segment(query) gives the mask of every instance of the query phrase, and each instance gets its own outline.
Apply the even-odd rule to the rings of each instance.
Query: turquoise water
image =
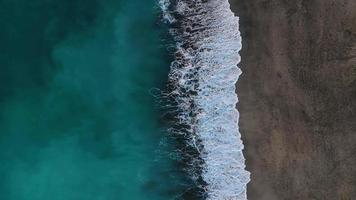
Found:
[[[166,30],[159,25],[158,10],[154,0],[32,0],[0,0],[0,160],[0,200],[149,200],[172,199],[186,189],[184,177],[175,164],[166,154],[173,149],[165,143],[167,134],[160,122],[160,115],[154,98],[149,93],[150,88],[164,88],[169,68],[169,61],[162,37]]]

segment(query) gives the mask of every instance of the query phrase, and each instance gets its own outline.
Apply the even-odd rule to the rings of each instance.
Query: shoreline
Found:
[[[243,72],[237,84],[237,91],[239,98],[238,109],[240,113],[240,130],[245,147],[244,152],[246,159],[247,170],[251,172],[251,179],[247,191],[249,200],[274,199],[272,200],[342,199],[349,200],[356,195],[356,174],[354,157],[356,138],[354,134],[356,130],[356,61],[356,2],[349,0],[336,1],[324,0],[285,2],[274,0],[263,2],[255,0],[229,0],[233,11],[240,19],[240,30],[242,37],[241,63],[239,65]]]

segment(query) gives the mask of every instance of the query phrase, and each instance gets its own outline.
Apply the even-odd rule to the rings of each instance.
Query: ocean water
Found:
[[[0,196],[1,200],[158,200],[174,199],[188,190],[192,183],[187,178],[174,158],[173,152],[177,146],[167,133],[157,101],[152,94],[153,88],[165,88],[171,60],[167,50],[164,38],[167,31],[159,20],[159,9],[155,0],[6,0],[0,2]]]
[[[238,28],[238,19],[231,11],[227,0],[206,1],[202,0],[47,0],[9,0],[0,2],[0,116],[0,200],[7,200],[167,200],[174,199],[245,200],[249,173],[245,169],[245,162],[238,124],[239,114],[236,108],[237,98],[235,84],[242,71],[236,66],[240,61],[241,38]]]

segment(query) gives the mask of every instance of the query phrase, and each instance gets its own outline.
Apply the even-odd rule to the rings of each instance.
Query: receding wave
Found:
[[[203,183],[199,183],[205,194],[207,199],[216,200],[241,200],[246,199],[246,185],[250,179],[250,174],[245,169],[245,160],[242,152],[243,148],[238,125],[239,114],[235,106],[238,101],[235,85],[241,72],[237,65],[240,61],[241,38],[238,28],[238,18],[231,12],[228,0],[159,0],[163,13],[163,17],[170,25],[170,31],[176,43],[175,58],[171,65],[171,70],[169,76],[169,91],[167,95],[176,104],[175,111],[175,119],[178,125],[172,128],[172,132],[185,138],[185,144],[196,152],[185,152],[190,159],[189,171],[195,179],[201,178]]]

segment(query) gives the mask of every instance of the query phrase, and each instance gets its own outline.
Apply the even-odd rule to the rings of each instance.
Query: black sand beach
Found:
[[[240,65],[243,72],[237,85],[237,90],[240,102],[238,106],[240,113],[240,129],[245,146],[245,154],[247,161],[247,168],[251,173],[251,181],[248,186],[248,200],[350,200],[356,197],[356,108],[356,0],[298,0],[294,1],[278,0],[230,0],[233,10],[240,18],[240,29],[243,38],[242,61]]]

